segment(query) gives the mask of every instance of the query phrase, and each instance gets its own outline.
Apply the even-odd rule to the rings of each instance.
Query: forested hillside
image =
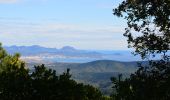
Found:
[[[90,85],[85,85],[81,83],[77,83],[75,80],[71,79],[70,69],[68,69],[61,74],[57,75],[55,70],[49,69],[48,69],[42,64],[43,65],[34,66],[34,68],[31,73],[29,69],[25,64],[25,62],[21,61],[19,57],[21,56],[18,54],[13,55],[9,55],[0,45],[0,94],[0,99],[3,100],[54,100],[101,100],[110,99],[104,96],[103,96],[101,92],[96,88]]]
[[[129,77],[131,73],[134,73],[137,69],[137,62],[122,62],[107,60],[98,60],[100,61],[96,61],[85,63],[50,63],[46,65],[48,69],[49,68],[56,70],[57,73],[60,74],[65,70],[68,68],[72,71],[69,72],[72,74],[72,78],[76,80],[77,82],[81,82],[83,83],[92,85],[100,89],[104,94],[109,95],[111,94],[112,90],[112,84],[110,78],[113,76],[118,76],[118,74],[123,74],[125,78],[126,77]],[[35,63],[31,63],[27,65],[31,67],[29,68],[33,68],[34,65],[38,65]],[[146,64],[146,62],[143,62],[143,64]]]

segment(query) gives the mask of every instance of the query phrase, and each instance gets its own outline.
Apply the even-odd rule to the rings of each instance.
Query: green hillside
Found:
[[[137,68],[137,62],[121,62],[109,60],[97,60],[99,61],[95,61],[86,63],[52,63],[45,65],[49,68],[56,70],[57,73],[60,74],[68,68],[72,69],[71,70],[72,78],[79,82],[82,82],[86,84],[90,84],[95,86],[99,88],[102,92],[106,94],[110,94],[111,92],[111,83],[110,79],[112,76],[116,76],[121,73],[125,76],[123,77],[128,77],[130,74],[131,73],[135,72]],[[35,64],[29,64],[30,67],[37,64],[33,63]]]

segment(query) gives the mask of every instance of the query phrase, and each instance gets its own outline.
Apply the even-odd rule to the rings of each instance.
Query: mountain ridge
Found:
[[[80,63],[93,61],[98,60],[108,60],[125,61],[139,61],[141,60],[140,57],[136,56],[133,56],[130,51],[124,50],[119,51],[115,50],[116,51],[98,50],[94,51],[90,50],[80,50],[70,46],[65,46],[61,48],[53,48],[43,47],[38,45],[26,46],[18,46],[15,45],[11,46],[4,46],[4,47],[10,54],[19,53],[22,55],[22,60],[30,62],[30,61],[51,62],[80,62]],[[130,59],[125,59],[127,58],[132,58]]]

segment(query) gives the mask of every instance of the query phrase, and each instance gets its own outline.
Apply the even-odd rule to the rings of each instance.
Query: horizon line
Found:
[[[51,47],[40,45],[34,44],[36,45],[2,45],[2,47],[10,47],[14,46],[19,47],[29,47],[34,46],[46,48],[57,49],[61,49],[65,47],[69,47],[73,48],[77,50],[82,50],[95,51],[135,51],[131,48],[123,49],[83,49],[75,47],[76,46],[67,45],[60,47]]]

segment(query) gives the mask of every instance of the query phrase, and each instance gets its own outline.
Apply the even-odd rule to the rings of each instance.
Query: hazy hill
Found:
[[[36,45],[32,45],[34,46],[5,46],[4,48],[11,54],[13,54],[17,52],[21,54],[22,56],[21,58],[27,62],[31,70],[33,66],[37,64],[45,64],[49,68],[55,69],[56,70],[58,74],[60,74],[68,68],[70,68],[71,69],[72,77],[73,78],[79,82],[83,82],[83,83],[95,85],[95,86],[100,88],[105,94],[109,94],[111,90],[111,84],[110,77],[115,76],[116,76],[121,73],[126,77],[127,77],[133,72],[137,69],[137,65],[136,62],[132,62],[133,61],[139,60],[139,58],[132,55],[130,51],[115,51],[99,50],[95,51],[85,50],[79,50],[69,46],[65,46],[65,47],[59,49],[55,48],[49,48],[43,47]],[[125,62],[121,62],[123,61],[127,61]],[[131,62],[127,62],[128,61],[132,61]]]
[[[112,76],[116,76],[121,73],[125,76],[123,77],[127,77],[131,74],[130,73],[134,72],[137,68],[137,62],[121,62],[109,60],[97,60],[99,61],[95,61],[86,63],[52,63],[45,65],[49,68],[55,69],[56,70],[58,74],[60,74],[68,68],[72,69],[71,70],[72,78],[73,78],[79,82],[83,82],[83,83],[95,85],[95,86],[100,88],[105,94],[109,94],[111,90],[111,83],[110,79]],[[32,63],[34,64],[29,64],[30,68],[37,63]]]
[[[83,54],[88,54],[86,55],[91,54],[93,53],[93,55],[97,55],[99,53],[95,52],[90,52],[82,50],[78,50],[73,47],[67,46],[64,47],[60,49],[55,48],[51,48],[43,47],[38,45],[28,46],[17,46],[13,45],[15,46],[4,46],[4,47],[9,53],[13,54],[17,52],[22,54],[24,56],[36,55],[45,54],[57,54],[70,55],[74,55],[72,54],[76,55],[80,55],[81,56]]]
[[[131,53],[131,51],[121,50],[123,51],[118,50],[120,51],[111,50],[113,51],[107,50],[80,50],[70,46],[66,46],[62,48],[59,49],[55,48],[51,48],[43,47],[36,45],[32,45],[34,46],[4,46],[5,49],[11,54],[13,54],[17,52],[21,54],[22,55],[22,59],[26,61],[27,62],[42,62],[40,63],[47,62],[72,62],[81,63],[93,61],[98,60],[108,60],[125,61],[137,61],[141,60],[140,57],[134,57]],[[131,59],[126,59],[129,58]]]

